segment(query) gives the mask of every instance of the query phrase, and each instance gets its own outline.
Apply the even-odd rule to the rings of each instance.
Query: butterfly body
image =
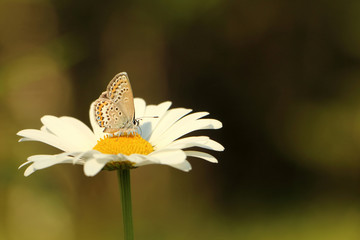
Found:
[[[118,132],[122,133],[125,132],[135,132],[138,126],[138,122],[135,118],[135,111],[132,91],[128,76],[126,72],[121,72],[114,77],[107,86],[107,90],[101,94],[99,98],[95,102],[95,106],[94,110],[95,118],[99,126],[103,128],[105,133],[109,133],[114,134]]]

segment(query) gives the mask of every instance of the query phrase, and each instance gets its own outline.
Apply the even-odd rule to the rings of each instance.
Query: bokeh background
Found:
[[[289,1],[243,0],[103,1],[0,0],[0,240],[120,239],[122,235],[120,200],[115,172],[103,172],[92,178],[85,177],[80,166],[57,166],[37,172],[26,179],[17,168],[29,155],[59,153],[56,149],[37,142],[17,143],[16,132],[22,129],[41,127],[40,117],[47,114],[73,116],[89,124],[88,111],[90,103],[99,96],[113,76],[120,71],[128,71],[135,96],[144,98],[151,105],[170,99],[175,107],[191,108],[195,111],[210,111],[210,117],[221,120],[225,126],[221,130],[198,132],[209,136],[225,145],[226,151],[214,154],[220,161],[216,165],[197,159],[190,159],[194,169],[188,173],[162,166],[148,166],[132,171],[132,183],[135,231],[136,239],[219,239],[266,240],[299,239],[360,240],[360,4],[359,0],[341,1]]]

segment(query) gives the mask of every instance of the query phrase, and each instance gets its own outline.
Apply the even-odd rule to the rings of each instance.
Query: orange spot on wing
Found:
[[[104,107],[105,103],[101,103],[98,105],[99,109],[97,111],[99,112],[98,117],[99,115],[100,119],[96,119],[99,123],[100,124],[103,126],[103,121],[101,120],[104,120],[102,109]]]
[[[113,98],[114,94],[117,90],[119,87],[121,83],[121,81],[117,81],[113,87],[113,89],[111,93],[111,96],[109,97]]]

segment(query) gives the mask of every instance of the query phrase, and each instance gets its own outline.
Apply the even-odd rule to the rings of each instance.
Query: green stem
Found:
[[[131,197],[130,176],[130,170],[128,169],[119,169],[118,172],[118,176],[119,180],[122,204],[123,221],[124,227],[124,239],[127,240],[133,240],[134,238],[133,226],[132,217],[132,208]]]

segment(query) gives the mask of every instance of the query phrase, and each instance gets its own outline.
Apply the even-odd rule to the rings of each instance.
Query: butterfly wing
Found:
[[[106,98],[104,98],[100,96],[100,98],[95,101],[95,118],[97,122],[100,127],[105,128],[103,132],[110,133],[114,133],[118,131],[120,130],[118,129],[124,128],[124,125],[121,119],[122,113],[121,111],[116,111],[118,108],[113,102]]]
[[[132,127],[129,125],[133,124],[135,113],[133,95],[130,83],[128,76],[126,72],[121,72],[114,77],[110,82],[107,87],[107,98],[111,100],[118,108],[122,112],[121,119],[128,127]]]
[[[111,133],[117,132],[121,130],[130,130],[135,128],[134,123],[134,118],[135,114],[133,96],[131,87],[128,76],[125,72],[123,72],[116,75],[110,82],[107,87],[107,91],[103,92],[100,96],[95,102],[95,118],[100,127],[105,127],[104,132]]]

